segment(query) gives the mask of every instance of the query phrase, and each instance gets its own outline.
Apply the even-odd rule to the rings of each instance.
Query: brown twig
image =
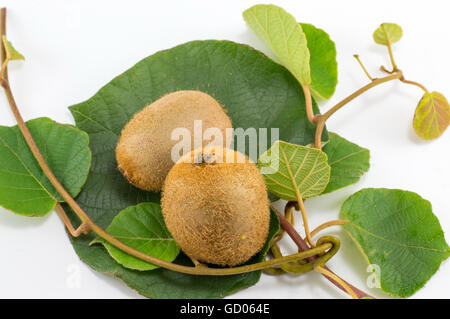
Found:
[[[332,226],[344,225],[346,223],[350,221],[346,220],[333,220],[324,223],[315,228],[312,232],[311,230],[311,236],[314,236],[318,234],[322,230]]]
[[[337,111],[354,99],[370,89],[374,87],[383,83],[397,79],[402,79],[403,75],[401,71],[388,76],[381,78],[375,79],[371,82],[356,91],[338,103],[329,110],[322,115],[318,115],[317,124],[315,138],[315,147],[321,150],[321,139],[324,127],[325,127],[325,122]]]
[[[301,84],[304,93],[306,108],[306,112],[308,120],[312,123],[315,123],[315,116],[313,110],[312,99],[310,90],[308,86],[309,85]]]
[[[1,51],[1,64],[2,66],[6,59],[6,50],[4,46],[3,47],[3,42],[2,38],[6,35],[6,17],[7,9],[5,8],[1,8],[0,11],[0,33]],[[8,81],[8,77],[7,66],[5,66],[3,70],[3,78],[7,81]]]
[[[429,91],[421,84],[417,82],[404,79],[405,78],[400,78],[400,81],[404,83],[416,86],[422,89],[425,93],[429,93]]]
[[[73,226],[62,207],[58,202],[55,207],[58,214],[64,223],[66,227],[70,234],[74,237],[78,237],[82,234],[87,234],[91,232],[92,231],[87,223],[83,223],[75,230]]]

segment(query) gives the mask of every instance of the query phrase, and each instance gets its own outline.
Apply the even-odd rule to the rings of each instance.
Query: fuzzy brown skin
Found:
[[[208,128],[219,128],[223,135],[225,144],[226,128],[231,128],[231,121],[220,104],[208,94],[198,91],[178,91],[166,95],[149,105],[135,115],[123,129],[116,150],[116,158],[119,169],[131,184],[139,188],[150,191],[161,191],[166,176],[174,164],[171,155],[172,147],[179,142],[171,139],[171,133],[176,128],[187,128],[191,133],[193,148],[194,132],[194,120],[203,120],[202,126],[203,132]],[[203,146],[207,145],[210,141],[203,141]]]
[[[197,158],[202,152],[209,163],[184,163],[182,159],[172,168],[167,177],[164,185],[162,197],[162,209],[166,225],[174,238],[184,252],[189,256],[202,262],[226,266],[232,266],[244,263],[248,260],[262,248],[267,238],[270,220],[270,211],[265,182],[256,165],[244,155],[227,149],[223,152],[223,159],[228,155],[245,163],[215,162],[218,157],[217,150],[222,149],[217,147],[212,150],[198,150],[191,153],[190,158]]]

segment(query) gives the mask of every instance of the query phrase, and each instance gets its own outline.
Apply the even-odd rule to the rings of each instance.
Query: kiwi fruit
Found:
[[[167,176],[164,185],[162,195],[162,212],[168,229],[185,254],[201,262],[225,266],[233,266],[246,262],[262,248],[267,238],[270,220],[270,208],[264,179],[256,166],[247,156],[229,149],[220,147],[198,149],[187,154],[176,163]]]
[[[161,191],[165,178],[174,163],[171,157],[172,147],[179,142],[171,139],[172,131],[177,128],[187,128],[191,133],[191,145],[194,145],[194,120],[202,120],[202,137],[205,130],[209,128],[217,128],[221,130],[224,145],[226,141],[226,129],[231,127],[231,121],[222,107],[213,97],[200,91],[190,90],[184,90],[167,94],[146,107],[135,115],[123,128],[116,150],[116,157],[118,168],[129,182],[139,188],[149,191]],[[209,141],[202,141],[204,147]]]

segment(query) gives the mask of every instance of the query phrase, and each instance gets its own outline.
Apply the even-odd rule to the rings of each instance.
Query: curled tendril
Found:
[[[340,247],[340,241],[337,237],[331,236],[322,236],[316,243],[316,245],[319,246],[326,243],[330,243],[332,245],[330,249],[322,254],[319,255],[315,260],[311,261],[307,261],[306,258],[299,260],[295,263],[291,262],[279,265],[279,267],[274,267],[265,269],[266,273],[274,275],[285,273],[297,274],[297,275],[305,273],[314,270],[315,267],[319,266],[323,266],[336,254]],[[271,248],[271,252],[274,258],[279,258],[283,256],[278,245],[274,244]],[[305,263],[301,263],[301,261],[306,261]]]

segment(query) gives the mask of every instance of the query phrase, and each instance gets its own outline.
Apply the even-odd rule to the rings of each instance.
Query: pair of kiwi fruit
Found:
[[[264,179],[255,164],[245,155],[227,148],[226,144],[207,147],[204,141],[202,147],[185,154],[175,164],[171,157],[172,147],[178,142],[171,140],[171,132],[177,128],[186,128],[193,132],[194,120],[202,120],[202,129],[217,128],[226,136],[226,130],[232,128],[231,121],[220,103],[208,94],[199,91],[187,90],[167,94],[135,114],[123,129],[115,151],[119,170],[132,185],[148,191],[162,191],[162,210],[166,226],[184,253],[190,257],[201,262],[225,266],[232,266],[244,263],[262,248],[267,238],[270,220],[270,211]]]

